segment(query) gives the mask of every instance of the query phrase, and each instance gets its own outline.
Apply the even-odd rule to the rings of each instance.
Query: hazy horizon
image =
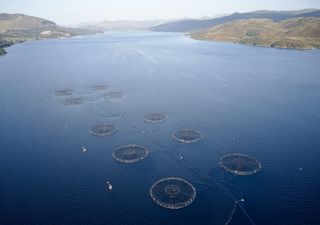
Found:
[[[244,0],[239,3],[239,1],[233,0],[220,1],[216,0],[158,0],[154,1],[140,0],[133,1],[127,0],[118,0],[117,2],[108,0],[92,0],[89,2],[81,2],[74,0],[50,0],[46,1],[28,0],[13,0],[1,2],[1,11],[7,13],[21,13],[48,19],[62,25],[67,25],[76,24],[89,21],[118,20],[143,20],[166,19],[191,18],[200,18],[206,16],[213,16],[223,14],[227,14],[235,12],[243,12],[259,10],[295,10],[309,8],[320,8],[320,1],[314,0],[285,0],[281,1],[271,0],[267,2],[262,0]]]

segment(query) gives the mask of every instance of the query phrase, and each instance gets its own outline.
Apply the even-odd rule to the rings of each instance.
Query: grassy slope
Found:
[[[66,37],[85,34],[92,34],[97,32],[94,30],[83,29],[65,28],[57,25],[53,22],[43,19],[36,17],[29,16],[21,14],[12,14],[0,13],[0,39],[7,41],[12,41],[16,42],[35,39],[49,38]]]
[[[191,37],[196,39],[207,40],[228,41],[232,42],[250,44],[250,45],[267,46],[283,48],[305,49],[320,48],[320,18],[315,18],[312,17],[308,18],[297,18],[285,20],[278,22],[274,22],[268,19],[255,19],[239,20],[219,25],[203,31],[191,34]]]
[[[21,14],[12,14],[0,13],[0,55],[6,54],[5,47],[8,47],[17,42],[21,42],[29,40],[38,39],[50,38],[69,37],[78,35],[93,34],[98,32],[97,30],[85,29],[69,28],[65,28],[57,25],[53,22],[43,19],[36,17],[29,16]]]

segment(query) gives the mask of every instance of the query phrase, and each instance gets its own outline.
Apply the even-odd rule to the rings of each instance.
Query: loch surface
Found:
[[[115,32],[101,35],[27,42],[7,48],[8,54],[0,58],[0,225],[7,225],[100,225],[104,224],[119,225],[198,225],[225,224],[230,218],[234,205],[233,199],[244,198],[243,210],[238,206],[229,225],[257,224],[262,225],[318,225],[320,220],[320,162],[320,50],[302,51],[255,47],[227,43],[196,41],[182,34],[142,32]],[[153,183],[165,177],[180,177],[192,183],[197,191],[195,201],[186,208],[175,210],[161,208],[150,197],[149,190]],[[235,176],[225,173],[219,165],[220,157],[234,152],[248,155],[260,161],[263,169],[254,176]],[[149,155],[142,161],[132,164],[121,164],[113,159],[112,154],[115,149],[126,144],[138,144],[149,148]],[[190,128],[198,130],[203,134],[203,140],[192,144],[179,143],[171,137],[172,133],[181,128]],[[92,126],[103,123],[118,125],[119,130],[112,135],[104,137],[94,136],[88,132]],[[166,121],[156,124],[145,123],[142,118],[144,114],[164,111],[168,116]],[[82,98],[85,103],[77,105],[65,105],[63,101],[69,98]],[[73,89],[71,96],[55,96],[55,90]],[[91,90],[92,85],[108,85],[108,90]],[[117,98],[104,98],[105,93],[120,92]],[[113,191],[109,192],[106,186],[107,180],[113,184]]]

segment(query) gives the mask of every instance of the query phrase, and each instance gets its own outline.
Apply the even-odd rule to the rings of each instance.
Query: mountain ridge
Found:
[[[263,10],[255,11],[251,12],[241,13],[236,12],[230,15],[212,19],[204,20],[192,20],[192,19],[176,21],[149,28],[153,31],[170,32],[191,32],[203,30],[215,26],[225,23],[237,20],[244,19],[257,19],[259,18],[270,19],[276,22],[283,20],[292,18],[297,17],[320,17],[320,9],[302,9],[304,10],[286,11],[275,11]]]
[[[97,29],[105,31],[124,31],[143,30],[147,30],[151,27],[159,25],[168,22],[173,21],[171,20],[164,20],[158,19],[160,20],[141,20],[143,21],[135,20],[106,20],[98,22],[92,22],[84,23],[76,25],[76,27],[80,28],[93,29]]]

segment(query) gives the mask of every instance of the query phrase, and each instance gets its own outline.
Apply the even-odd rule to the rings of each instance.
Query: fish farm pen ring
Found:
[[[220,164],[222,168],[226,171],[236,175],[245,176],[251,175],[255,174],[261,170],[261,165],[259,161],[255,159],[243,154],[233,153],[234,154],[230,154],[223,156],[220,160]]]
[[[99,136],[104,136],[111,135],[117,132],[119,128],[118,127],[118,126],[111,124],[100,124],[92,127],[89,131],[92,135]]]
[[[65,96],[72,95],[73,91],[70,89],[61,89],[63,90],[59,90],[55,91],[55,95],[58,96]]]
[[[203,135],[199,131],[192,129],[182,129],[173,133],[172,136],[176,141],[189,144],[190,143],[194,143],[200,141],[203,137]]]
[[[152,123],[159,123],[164,121],[167,120],[167,114],[162,112],[158,113],[151,113],[144,115],[143,119],[145,122]]]
[[[91,85],[91,90],[94,91],[101,91],[109,89],[108,88],[108,86],[106,85],[93,85],[92,87]]]
[[[196,196],[196,190],[192,184],[185,180],[181,178],[173,177],[167,177],[169,178],[164,178],[157,181],[151,186],[150,191],[150,195],[154,202],[162,207],[170,209],[178,209],[183,208],[188,206],[195,200]]]
[[[78,97],[80,98],[71,98],[64,100],[64,105],[79,105],[84,103],[85,102],[85,98]]]
[[[130,145],[126,145],[119,148],[114,151],[112,155],[115,160],[122,163],[128,163],[126,164],[138,162],[146,158],[147,157],[149,152],[147,148],[143,146],[139,145],[131,144]]]
[[[107,99],[117,99],[122,98],[123,94],[120,92],[118,92],[114,91],[116,92],[111,92],[104,94],[104,98]]]

